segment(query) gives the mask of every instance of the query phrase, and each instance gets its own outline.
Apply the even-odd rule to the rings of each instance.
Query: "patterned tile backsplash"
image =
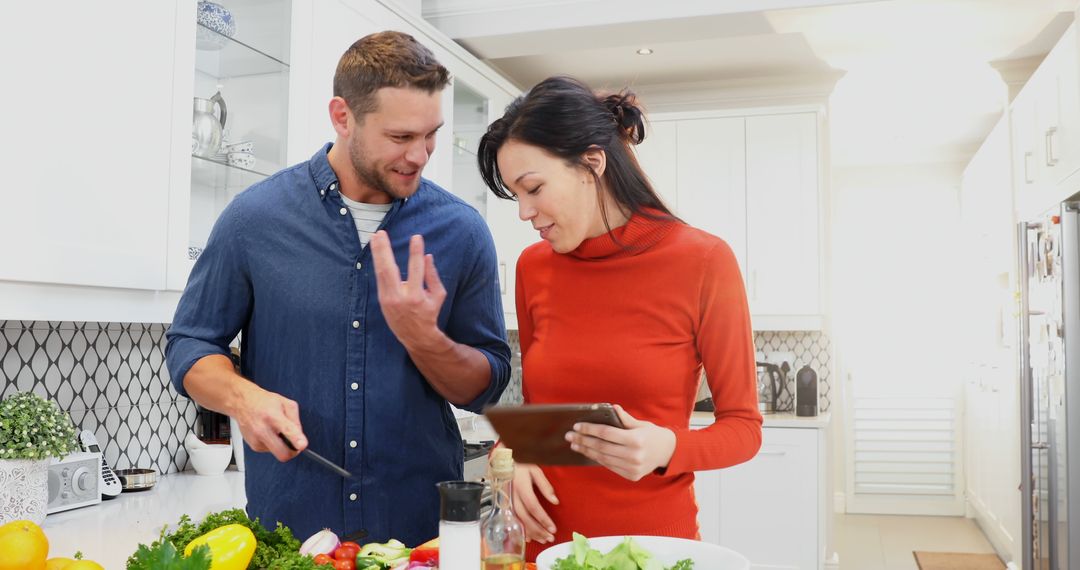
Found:
[[[825,333],[800,331],[792,332],[763,331],[754,333],[755,348],[759,352],[767,354],[771,352],[792,352],[795,360],[791,363],[792,369],[787,378],[786,389],[782,390],[778,405],[779,410],[790,410],[794,404],[795,374],[804,365],[808,365],[817,373],[819,382],[819,410],[823,412],[828,410],[830,405],[830,378],[831,358],[830,341]],[[510,384],[499,401],[503,404],[518,404],[522,402],[520,356],[520,345],[517,331],[510,330],[508,336],[512,357],[512,374]],[[759,387],[765,380],[759,376]]]
[[[176,393],[164,363],[165,324],[0,321],[0,399],[21,391],[31,391],[52,400],[69,413],[76,427],[92,431],[103,445],[104,458],[115,468],[155,468],[160,474],[182,471],[188,460],[182,441],[195,426],[197,413],[194,403]],[[794,392],[795,372],[806,363],[818,373],[820,410],[828,411],[830,403],[831,350],[828,336],[819,332],[783,332],[768,331],[754,333],[756,351],[766,353],[776,351],[793,353],[795,361],[780,400],[781,410],[789,406]],[[512,378],[500,401],[513,405],[522,401],[518,331],[509,331],[512,359]]]
[[[160,473],[172,473],[183,469],[188,459],[181,442],[196,422],[196,407],[191,401],[180,396],[172,386],[164,363],[165,325],[79,322],[36,322],[0,321],[0,398],[19,392],[31,391],[55,402],[70,415],[77,429],[91,430],[102,445],[105,460],[115,468],[154,468]]]

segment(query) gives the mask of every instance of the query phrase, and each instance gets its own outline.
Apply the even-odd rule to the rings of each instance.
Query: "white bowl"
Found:
[[[228,466],[232,457],[232,446],[221,444],[206,444],[205,447],[200,447],[189,449],[188,453],[191,465],[199,475],[219,475],[223,473]]]
[[[635,535],[630,537],[640,546],[654,555],[666,568],[683,559],[691,558],[694,570],[748,570],[751,564],[744,556],[730,549],[710,543],[688,539],[654,536],[641,536]],[[537,556],[536,563],[538,570],[549,570],[556,559],[572,556],[572,542],[565,542],[548,547]],[[623,536],[607,536],[588,539],[590,547],[606,554],[621,543],[627,537]]]
[[[253,141],[245,140],[246,141],[231,142],[222,145],[222,151],[226,153],[240,152],[249,153],[253,153]]]
[[[245,168],[250,168],[254,166],[255,158],[251,153],[243,152],[230,152],[227,156],[227,160],[229,165]]]

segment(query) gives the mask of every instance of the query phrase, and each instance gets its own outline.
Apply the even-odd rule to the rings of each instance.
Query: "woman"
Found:
[[[631,92],[599,97],[574,78],[554,77],[543,81],[509,105],[503,117],[491,124],[479,145],[479,166],[486,185],[500,198],[518,200],[520,218],[534,226],[543,241],[527,248],[518,260],[516,299],[523,367],[523,395],[527,403],[614,402],[625,429],[582,423],[566,436],[574,449],[599,463],[596,467],[518,466],[514,482],[514,506],[525,527],[530,561],[548,543],[569,540],[573,531],[586,535],[643,534],[698,538],[697,509],[693,493],[693,471],[724,468],[751,459],[760,447],[762,420],[757,408],[754,352],[745,292],[735,257],[725,241],[678,221],[659,198],[629,148],[644,139],[643,114]],[[716,407],[714,425],[696,432],[687,428],[703,366]]]

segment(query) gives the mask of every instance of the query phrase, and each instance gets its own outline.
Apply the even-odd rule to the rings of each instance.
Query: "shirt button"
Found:
[[[352,323],[352,327],[357,330],[360,326],[360,322],[356,320],[355,319]]]
[[[341,215],[346,215],[348,211],[347,208],[343,207],[339,210],[339,211]]]
[[[357,444],[358,443],[354,440],[353,440],[349,442],[350,449],[351,448],[356,448]]]
[[[357,390],[359,386],[359,384],[355,382],[354,381],[351,385],[351,389],[353,390]]]
[[[357,499],[357,494],[355,493],[353,493],[349,495],[350,502],[351,501],[356,501]]]
[[[337,186],[337,185],[336,181],[335,183],[332,183],[329,187],[330,190],[336,190]]]
[[[361,262],[357,262],[355,265],[356,269],[358,270],[362,269],[362,264]]]

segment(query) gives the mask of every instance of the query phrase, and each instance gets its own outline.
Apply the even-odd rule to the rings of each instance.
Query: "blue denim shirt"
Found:
[[[203,356],[228,353],[228,343],[242,330],[241,373],[262,387],[299,402],[301,420],[310,449],[347,468],[355,477],[347,481],[302,456],[281,464],[270,454],[245,450],[247,511],[271,529],[280,520],[301,540],[325,526],[340,534],[366,530],[371,540],[396,538],[411,546],[438,536],[439,508],[436,482],[462,479],[464,449],[450,404],[429,385],[386,323],[379,306],[372,253],[360,245],[354,223],[337,190],[337,178],[327,159],[328,143],[308,161],[286,169],[240,193],[222,212],[192,272],[167,335],[166,363],[177,390],[186,395],[181,381],[193,364]],[[466,203],[425,179],[409,199],[395,201],[380,227],[389,233],[398,266],[406,274],[409,237],[422,234],[448,293],[437,324],[454,341],[479,349],[491,363],[489,387],[465,408],[475,412],[498,399],[509,381],[510,369],[493,240],[482,217]]]

